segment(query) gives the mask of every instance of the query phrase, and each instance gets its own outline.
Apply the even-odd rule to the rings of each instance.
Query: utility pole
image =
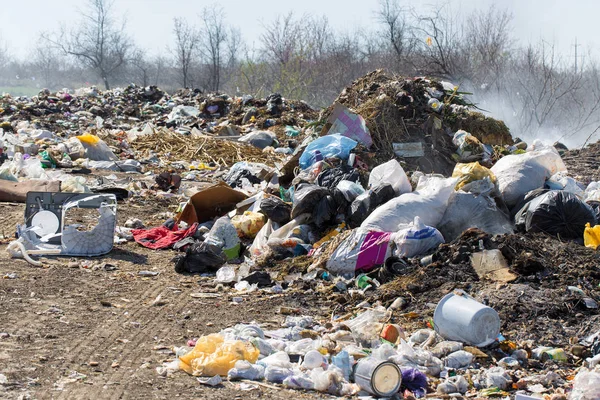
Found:
[[[578,47],[581,45],[577,43],[577,37],[575,38],[574,51],[575,49],[574,58],[575,56],[574,64],[575,74],[579,73],[578,72]]]

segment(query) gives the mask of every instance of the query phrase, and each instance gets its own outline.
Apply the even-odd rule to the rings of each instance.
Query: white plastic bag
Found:
[[[401,230],[391,235],[391,241],[394,245],[393,254],[398,257],[414,257],[425,253],[445,242],[444,238],[438,230],[432,227],[424,225],[421,221],[419,217],[415,217],[414,221],[410,227]]]
[[[554,152],[549,150],[544,150],[540,151],[534,151],[523,154],[505,156],[496,163],[491,170],[497,177],[499,189],[506,204],[510,207],[515,206],[527,192],[543,187],[546,179],[559,172],[566,171],[566,167],[560,156]]]
[[[438,226],[439,231],[447,241],[451,241],[457,238],[466,230],[470,228],[477,228],[485,232],[493,235],[511,233],[514,231],[512,222],[509,219],[501,210],[497,208],[495,201],[486,194],[476,195],[459,191],[451,195],[446,211]]]
[[[563,190],[574,194],[581,199],[584,198],[585,194],[584,190],[580,187],[578,182],[574,178],[567,176],[566,172],[559,172],[550,177],[550,178],[546,183],[547,187],[552,190]]]
[[[398,197],[391,200],[378,208],[361,224],[361,228],[376,230],[387,232],[396,232],[400,229],[408,227],[414,220],[417,215],[424,224],[435,228],[441,220],[447,207],[448,201],[456,183],[457,178],[442,178],[435,176],[424,176],[420,178],[416,191],[412,193],[405,193]]]
[[[583,368],[575,377],[572,391],[569,397],[570,400],[595,400],[600,399],[600,372],[597,368],[594,372]]]
[[[250,253],[252,257],[256,257],[261,255],[269,249],[267,245],[269,238],[273,232],[279,228],[278,224],[272,222],[272,220],[268,220],[265,224],[257,234],[250,248]]]
[[[410,193],[412,189],[410,182],[405,172],[399,163],[394,159],[389,161],[376,167],[371,171],[368,184],[370,189],[382,184],[391,184],[397,196],[406,193]]]

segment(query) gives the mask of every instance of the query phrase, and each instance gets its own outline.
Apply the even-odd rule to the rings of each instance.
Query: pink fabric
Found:
[[[376,265],[384,264],[390,240],[392,233],[386,232],[369,232],[366,236],[361,246],[356,264],[356,270],[368,270],[372,269]]]

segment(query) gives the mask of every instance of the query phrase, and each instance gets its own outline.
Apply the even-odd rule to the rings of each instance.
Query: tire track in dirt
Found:
[[[119,354],[120,359],[125,359],[133,353],[140,352],[142,343],[152,341],[153,332],[152,328],[162,322],[160,318],[150,319],[151,315],[156,313],[156,309],[146,303],[152,300],[165,289],[163,281],[158,281],[143,293],[135,297],[140,300],[133,304],[130,309],[126,309],[129,314],[125,317],[121,315],[116,316],[112,323],[104,324],[91,335],[80,339],[68,352],[71,356],[67,358],[66,363],[77,363],[86,364],[98,354],[108,357],[111,353],[111,349],[116,345],[116,339],[127,337],[130,342],[124,344],[124,348]],[[87,398],[92,391],[98,391],[97,380],[103,380],[103,386],[112,381],[112,376],[122,378],[125,371],[121,372],[117,369],[111,376],[90,374],[95,385],[91,386],[78,384],[68,385],[57,399]],[[124,391],[120,384],[113,387],[108,387],[99,392],[99,399],[120,398]],[[126,331],[122,325],[134,322],[140,322],[141,328]],[[107,361],[107,365],[102,366],[103,370],[111,369]],[[143,320],[154,321],[146,325],[141,322]]]

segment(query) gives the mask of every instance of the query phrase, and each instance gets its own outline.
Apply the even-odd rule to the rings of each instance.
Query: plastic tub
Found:
[[[458,341],[478,347],[484,347],[494,342],[500,333],[500,319],[497,312],[493,309],[478,302],[461,290],[458,290],[445,296],[438,304],[435,310],[433,319],[436,332],[446,339],[451,340]]]

